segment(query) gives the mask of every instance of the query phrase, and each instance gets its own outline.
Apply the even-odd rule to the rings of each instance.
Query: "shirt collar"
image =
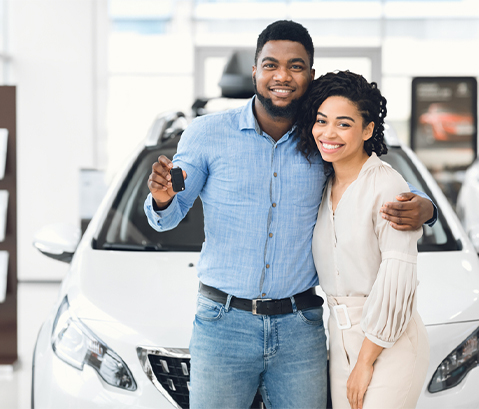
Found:
[[[379,158],[376,154],[375,152],[372,152],[370,156],[367,160],[363,165],[360,171],[360,175],[361,174],[365,172],[370,168],[380,166],[384,164]]]
[[[239,124],[240,130],[250,129],[254,129],[258,135],[265,135],[260,126],[254,114],[253,107],[256,96],[253,96],[243,108],[240,118]],[[281,139],[282,141],[283,137],[286,141],[292,133],[296,130],[297,126],[295,123],[292,128],[285,134]]]
[[[254,129],[257,133],[261,135],[262,133],[258,123],[254,115],[253,107],[255,96],[253,96],[243,108],[240,118],[239,124],[240,130],[249,129]]]

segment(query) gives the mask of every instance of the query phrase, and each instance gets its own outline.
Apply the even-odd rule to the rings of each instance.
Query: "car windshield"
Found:
[[[98,237],[96,248],[103,249],[162,251],[200,251],[204,238],[203,212],[201,200],[197,199],[186,216],[175,229],[163,232],[157,232],[149,225],[143,209],[144,202],[149,192],[147,182],[151,169],[152,164],[162,155],[172,158],[176,151],[177,142],[179,138],[174,138],[160,149],[146,149],[141,153],[130,171],[116,197]]]
[[[163,232],[157,232],[148,223],[143,210],[144,201],[148,194],[147,181],[153,164],[161,154],[171,158],[175,154],[178,138],[174,138],[166,145],[160,149],[145,149],[139,156],[124,182],[106,218],[103,226],[96,241],[95,248],[140,251],[200,251],[204,238],[203,214],[201,200],[197,199],[193,206],[180,224],[174,230]],[[418,244],[419,251],[435,251],[458,250],[460,245],[455,241],[439,209],[439,219],[433,227],[425,226],[423,235]],[[390,148],[388,154],[380,157],[400,173],[410,183],[418,189],[426,193],[434,200],[433,196],[417,170],[401,148]]]

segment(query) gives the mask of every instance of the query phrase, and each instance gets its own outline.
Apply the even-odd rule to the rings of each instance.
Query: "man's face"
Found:
[[[271,117],[281,117],[291,119],[295,117],[301,100],[314,77],[314,69],[310,69],[310,62],[309,57],[303,45],[297,42],[282,40],[270,41],[265,44],[253,68],[253,81],[258,99]]]

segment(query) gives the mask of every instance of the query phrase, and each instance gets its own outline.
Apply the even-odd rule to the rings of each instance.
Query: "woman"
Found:
[[[327,74],[315,80],[304,106],[299,147],[306,157],[319,151],[329,172],[329,179],[324,191],[313,236],[312,249],[320,284],[327,295],[331,313],[329,322],[330,342],[330,372],[333,409],[348,408],[415,408],[425,378],[430,356],[426,330],[416,310],[417,296],[416,260],[417,256],[417,243],[423,229],[408,232],[395,230],[381,217],[380,208],[384,202],[392,200],[398,194],[410,188],[398,173],[377,157],[388,152],[383,138],[386,103],[375,83],[368,83],[362,76],[347,71]]]

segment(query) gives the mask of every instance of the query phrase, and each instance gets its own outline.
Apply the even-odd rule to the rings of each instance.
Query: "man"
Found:
[[[259,387],[267,408],[322,408],[326,406],[326,350],[324,329],[322,321],[322,299],[313,293],[318,281],[311,253],[311,239],[325,179],[321,159],[318,155],[309,162],[296,150],[295,125],[296,114],[301,101],[314,77],[312,40],[304,26],[290,21],[277,21],[266,28],[259,36],[253,69],[253,78],[256,94],[245,107],[198,118],[185,130],[173,162],[185,170],[186,190],[177,195],[172,191],[169,173],[174,164],[162,155],[153,166],[148,185],[151,192],[145,202],[145,211],[153,228],[160,231],[174,228],[186,214],[198,195],[202,198],[205,221],[205,240],[197,268],[200,285],[195,322],[190,346],[191,360],[190,408],[249,408]],[[409,193],[407,200],[395,205],[390,203],[385,216],[402,229],[418,227],[433,216],[434,210],[430,201]]]

